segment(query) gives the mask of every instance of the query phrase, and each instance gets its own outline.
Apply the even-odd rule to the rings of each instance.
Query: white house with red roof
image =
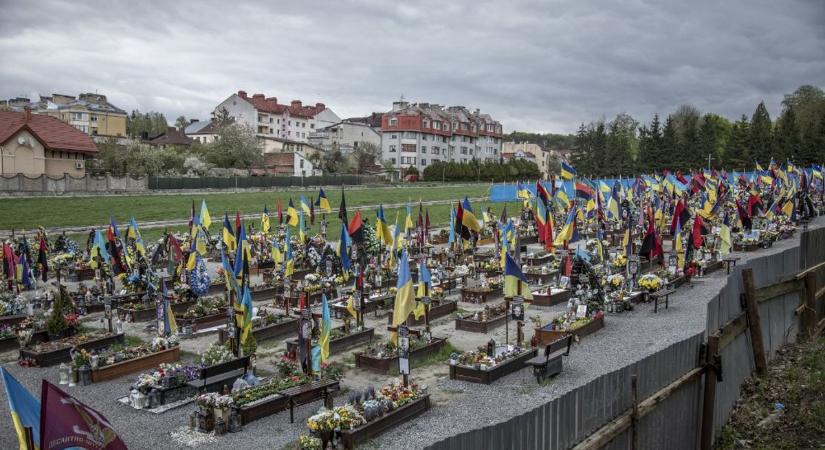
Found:
[[[21,112],[0,110],[0,174],[5,175],[23,174],[34,177],[42,175],[61,177],[66,173],[75,177],[85,177],[86,160],[96,157],[98,150],[91,137],[73,126],[54,117],[36,114],[31,114],[31,110],[27,109]]]
[[[217,115],[222,110],[237,123],[249,126],[261,137],[272,137],[307,143],[308,136],[316,130],[332,125],[342,120],[321,102],[314,105],[304,105],[301,100],[293,100],[288,104],[281,104],[276,97],[267,97],[263,94],[257,93],[250,96],[242,90],[230,96],[216,107],[213,114]]]

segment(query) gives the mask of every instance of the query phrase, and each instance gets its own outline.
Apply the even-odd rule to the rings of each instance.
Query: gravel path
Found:
[[[504,420],[532,409],[584,384],[601,375],[618,369],[697,333],[706,327],[706,303],[719,293],[726,276],[723,270],[681,288],[670,297],[670,308],[653,315],[653,304],[640,304],[632,311],[606,317],[605,328],[587,337],[573,347],[570,357],[566,358],[564,371],[549,384],[540,387],[527,369],[512,374],[488,386],[447,379],[447,366],[439,364],[412,371],[414,379],[429,386],[433,400],[431,411],[365,444],[362,448],[399,449],[422,448],[452,435]],[[219,449],[279,449],[294,441],[300,433],[307,431],[304,421],[320,407],[320,402],[296,408],[295,424],[290,424],[288,411],[251,423],[240,433],[218,437],[188,433],[189,405],[158,415],[132,409],[115,401],[126,395],[135,376],[126,377],[85,387],[63,387],[70,393],[99,411],[111,421],[130,449],[165,449],[198,446]],[[14,362],[16,352],[1,355],[4,367],[38,397],[42,378],[57,384],[57,368],[20,368]],[[439,319],[433,327],[434,336],[448,336],[456,347],[467,350],[486,343],[491,336],[473,333],[455,332],[452,320]],[[0,448],[12,448],[17,444],[9,415],[4,390],[0,395]],[[352,369],[345,376],[342,385],[345,389],[382,384],[387,378]],[[799,239],[778,242],[770,249],[742,255],[741,264],[751,258],[777,252],[799,244]],[[541,314],[544,319],[549,319],[564,310],[564,304],[548,308],[530,308],[527,315]],[[376,327],[377,335],[385,336],[386,317],[369,315],[367,325]],[[182,341],[183,349],[197,353],[211,337]],[[274,355],[284,347],[278,345],[261,345],[266,355]],[[271,356],[259,357],[259,368],[268,369]],[[492,333],[497,341],[503,341],[504,327],[499,327]],[[351,363],[350,352],[332,358]],[[463,303],[459,307],[468,310],[480,309]],[[825,221],[818,220],[811,228],[822,226]],[[129,332],[140,333],[140,327],[129,328]],[[339,397],[334,403],[341,404],[345,400]],[[533,335],[527,330],[526,339]]]

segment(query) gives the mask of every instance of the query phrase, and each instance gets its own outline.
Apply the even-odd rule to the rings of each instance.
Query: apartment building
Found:
[[[472,112],[462,106],[445,107],[436,104],[399,102],[393,102],[393,109],[383,115],[381,125],[382,137],[381,141],[382,159],[389,162],[400,171],[412,166],[422,170],[430,164],[441,161],[469,162],[474,159],[481,160],[501,160],[502,125],[487,114],[483,114],[477,109]]]
[[[340,122],[320,129],[310,134],[307,141],[312,144],[326,151],[335,149],[340,150],[343,154],[348,154],[359,147],[365,144],[371,144],[378,148],[381,146],[381,137],[380,128],[376,130],[367,123],[358,121],[344,120]]]
[[[276,97],[267,97],[263,94],[257,93],[249,96],[245,91],[241,90],[231,95],[214,109],[213,114],[217,115],[220,111],[225,110],[227,115],[237,123],[251,127],[261,137],[272,137],[302,142],[307,142],[310,134],[319,129],[332,125],[342,120],[321,102],[314,105],[304,105],[301,100],[293,100],[288,104],[281,104]]]
[[[543,178],[548,179],[551,172],[555,172],[551,165],[555,158],[555,156],[552,151],[543,148],[537,144],[526,142],[511,142],[504,142],[501,150],[504,155],[512,154],[517,159],[526,159],[536,163],[542,174]]]
[[[31,109],[32,113],[54,117],[73,126],[89,136],[112,137],[126,137],[126,122],[127,112],[109,103],[105,95],[93,93],[81,93],[78,97],[61,94],[53,94],[49,96],[41,96],[37,102],[21,97],[0,101],[0,108],[21,112],[27,107]]]

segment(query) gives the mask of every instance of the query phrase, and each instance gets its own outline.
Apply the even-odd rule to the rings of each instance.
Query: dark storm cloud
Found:
[[[772,114],[778,113],[782,96],[802,84],[825,84],[825,5],[821,1],[591,2],[564,1],[511,2],[429,1],[404,3],[384,1],[225,2],[101,2],[0,0],[0,98],[98,90],[124,109],[160,110],[171,120],[180,115],[205,118],[214,106],[235,91],[261,92],[285,102],[297,97],[307,102],[323,101],[343,117],[385,110],[403,94],[406,99],[479,108],[503,122],[506,130],[574,131],[579,123],[626,112],[645,122],[654,112],[667,113],[683,102],[733,118],[751,113],[759,100],[765,100]]]

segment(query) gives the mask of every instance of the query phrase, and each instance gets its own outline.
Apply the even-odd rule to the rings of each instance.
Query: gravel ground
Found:
[[[564,371],[549,384],[538,386],[528,370],[514,373],[487,386],[448,379],[446,363],[413,370],[413,379],[429,386],[433,403],[431,411],[366,443],[362,448],[399,449],[422,448],[450,436],[504,420],[537,407],[606,373],[617,370],[706,328],[706,303],[720,291],[726,275],[722,270],[708,277],[681,288],[670,299],[670,308],[653,315],[653,304],[640,304],[632,311],[606,317],[605,328],[575,344],[565,362]],[[126,395],[136,375],[83,387],[63,387],[66,391],[98,410],[109,419],[130,449],[185,448],[200,446],[218,449],[279,449],[296,440],[299,434],[307,431],[304,421],[320,407],[320,401],[295,409],[295,423],[290,424],[288,411],[253,422],[240,433],[217,437],[189,432],[187,425],[192,406],[186,406],[157,415],[133,409],[115,401]],[[4,367],[38,397],[42,378],[57,384],[57,368],[21,368],[14,363],[16,352],[0,355]],[[456,332],[452,320],[445,318],[434,322],[433,331],[434,336],[447,336],[458,349],[467,350],[486,343],[491,336],[474,333]],[[8,413],[8,405],[4,390],[0,395],[0,448],[14,448],[16,439]],[[351,368],[341,384],[345,388],[361,388],[367,385],[381,386],[388,378]],[[282,343],[263,343],[258,367],[265,370],[271,369],[271,357],[283,349]],[[190,359],[214,339],[214,335],[181,342],[186,357]],[[740,264],[751,258],[780,251],[800,243],[797,239],[777,242],[771,249],[741,255]],[[531,316],[539,313],[546,321],[564,310],[564,304],[548,308],[530,308],[526,313]],[[367,325],[375,327],[377,336],[385,337],[386,317],[369,315]],[[127,332],[148,339],[140,324],[128,327]],[[351,351],[332,358],[347,363],[352,363]],[[504,327],[499,327],[492,333],[497,341],[503,341]],[[458,307],[471,311],[481,308],[461,303]],[[810,226],[823,226],[820,220]],[[533,334],[526,330],[526,340]],[[335,403],[344,403],[339,396]]]

